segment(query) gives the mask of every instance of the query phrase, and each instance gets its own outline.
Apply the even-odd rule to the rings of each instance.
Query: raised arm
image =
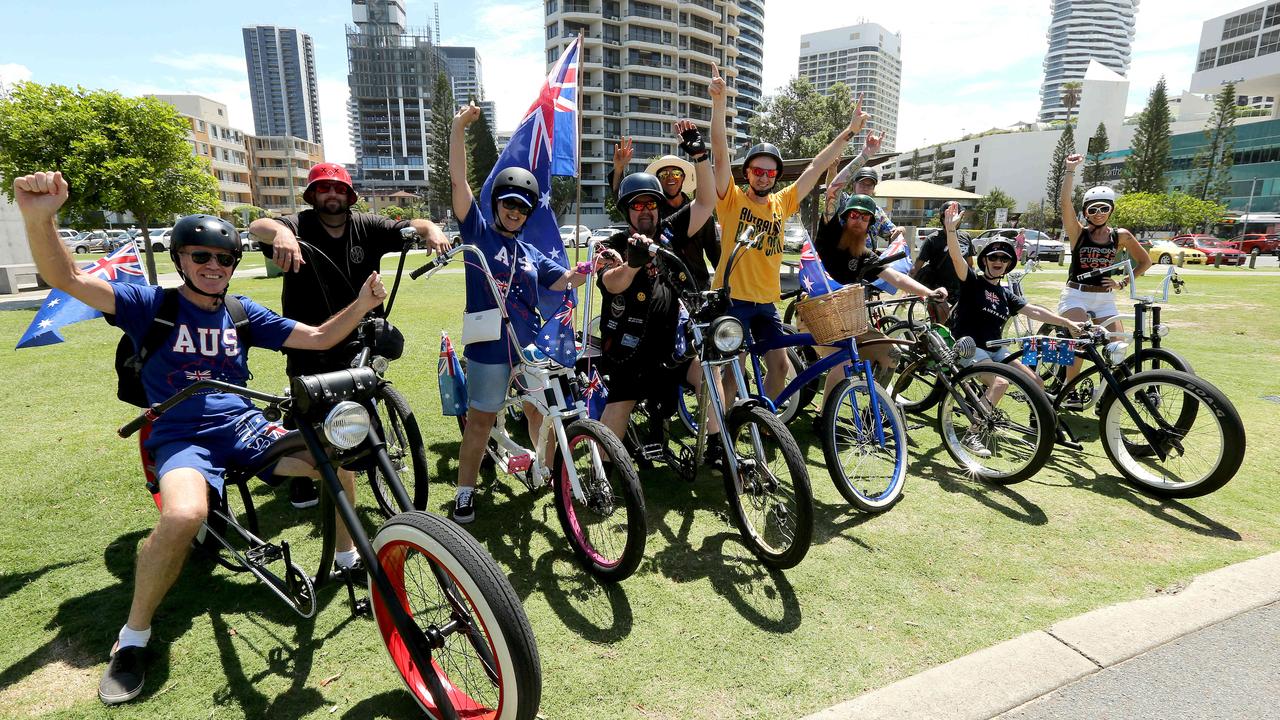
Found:
[[[855,173],[867,164],[870,158],[878,152],[883,140],[883,132],[877,133],[869,132],[863,150],[837,174],[834,172],[839,159],[828,166],[827,175],[827,189],[825,194],[827,211],[825,217],[829,218],[831,214],[835,211],[834,204],[840,192],[850,181]]]
[[[718,64],[712,62],[712,76],[707,88],[713,104],[710,132],[712,141],[712,158],[714,165],[714,186],[718,199],[726,196],[733,181],[732,168],[732,156],[728,145],[726,125],[726,85],[719,72]]]
[[[465,137],[466,127],[480,117],[481,111],[472,103],[459,109],[452,122],[449,147],[449,163],[453,211],[460,225],[465,220],[474,201],[474,197],[468,183]]]
[[[634,154],[632,139],[624,136],[619,143],[615,144],[613,155],[613,170],[610,179],[610,187],[616,200],[617,189],[622,179],[627,173],[627,168]]]
[[[691,120],[680,120],[673,124],[675,134],[680,140],[679,148],[690,158],[694,168],[697,187],[711,187],[714,180],[713,174],[709,161],[710,153],[706,147],[700,132]],[[697,232],[709,220],[715,209],[715,201],[710,193],[698,192],[695,197],[691,207],[688,227],[691,234]]]
[[[1075,170],[1081,165],[1084,159],[1081,154],[1070,154],[1064,160],[1065,171],[1060,189],[1059,200],[1063,229],[1072,248],[1081,234],[1081,227],[1077,219],[1072,199]]]
[[[831,164],[837,160],[842,150],[861,130],[870,116],[861,110],[862,98],[860,95],[853,104],[850,124],[835,137],[810,163],[795,182],[797,197],[802,198],[808,195],[815,186],[822,172]]]
[[[961,281],[965,280],[970,270],[959,243],[957,232],[959,227],[962,214],[958,203],[952,201],[947,204],[944,214],[943,224],[946,234],[948,250],[956,275]]]
[[[115,294],[106,280],[81,273],[57,232],[57,213],[69,196],[69,186],[60,172],[38,172],[14,179],[15,200],[23,217],[28,241],[39,275],[51,286],[104,313],[115,314]]]

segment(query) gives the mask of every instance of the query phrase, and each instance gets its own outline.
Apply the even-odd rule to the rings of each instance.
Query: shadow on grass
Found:
[[[341,720],[370,720],[374,718],[422,718],[422,710],[408,693],[401,690],[383,692],[362,700],[345,711],[341,716]]]
[[[945,461],[938,458],[939,454],[945,454],[940,444],[918,454],[911,462],[909,476],[932,477],[943,491],[966,496],[1016,521],[1035,526],[1047,524],[1048,520],[1042,508],[1008,486],[988,483],[968,476],[951,462],[950,456],[945,456]]]
[[[49,572],[78,564],[86,561],[81,560],[77,561],[66,561],[53,564],[42,568],[22,573],[10,573],[0,574],[0,601],[19,591],[27,585],[34,582]]]

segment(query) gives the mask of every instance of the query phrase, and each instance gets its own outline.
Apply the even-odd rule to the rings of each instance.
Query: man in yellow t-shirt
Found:
[[[742,321],[755,341],[768,340],[780,334],[782,324],[775,305],[781,296],[780,272],[783,250],[783,229],[787,219],[799,210],[799,201],[810,193],[827,167],[837,160],[842,151],[863,127],[869,116],[861,110],[861,97],[854,103],[850,124],[819,153],[790,187],[778,192],[773,192],[784,163],[778,148],[766,142],[751,148],[743,162],[748,187],[745,191],[733,184],[732,159],[727,141],[725,110],[726,102],[725,83],[714,63],[708,90],[713,102],[711,130],[717,200],[717,217],[721,225],[721,252],[713,288],[723,287],[725,269],[736,240],[747,226],[755,227],[760,246],[739,253],[729,280],[731,305],[728,313]],[[766,394],[776,398],[783,388],[789,367],[784,348],[766,352]]]

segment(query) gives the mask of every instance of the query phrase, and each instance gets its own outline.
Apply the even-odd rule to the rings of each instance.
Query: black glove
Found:
[[[693,160],[701,160],[707,152],[707,149],[700,132],[696,127],[692,127],[680,133],[682,140],[679,146],[682,151]]]
[[[630,241],[627,250],[627,262],[629,267],[636,268],[641,268],[648,264],[650,257],[647,246],[634,241]]]

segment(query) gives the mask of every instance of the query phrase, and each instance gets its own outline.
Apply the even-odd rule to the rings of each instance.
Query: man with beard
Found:
[[[688,212],[693,202],[691,194],[695,192],[698,185],[696,169],[690,162],[674,155],[666,155],[650,163],[643,172],[656,177],[661,186],[662,195],[658,200],[658,220],[662,221],[678,213]],[[707,260],[712,268],[719,264],[720,247],[714,223],[704,223],[700,228],[690,233],[686,241],[672,248],[689,267],[701,289],[708,289],[711,273],[707,266]],[[630,138],[624,138],[615,146],[612,171],[609,180],[609,187],[616,200],[619,185],[633,156],[633,146]],[[620,202],[618,208],[625,218],[629,216],[627,209]],[[680,219],[677,224],[685,222]]]
[[[661,423],[671,412],[682,376],[697,388],[701,381],[701,369],[697,362],[673,357],[679,314],[678,290],[661,274],[647,248],[651,242],[667,246],[677,253],[697,279],[695,265],[704,266],[701,251],[690,239],[709,223],[714,204],[709,193],[703,193],[676,212],[660,219],[660,208],[667,190],[659,179],[650,173],[632,173],[618,184],[619,206],[628,219],[629,229],[614,234],[604,244],[604,252],[616,252],[627,261],[602,273],[597,282],[602,292],[601,314],[602,366],[607,377],[608,397],[601,419],[618,437],[624,437],[629,416],[638,400],[647,400],[653,404],[650,442],[661,443]],[[675,132],[682,140],[680,148],[692,159],[698,183],[711,188],[712,179],[708,151],[696,127],[688,119],[674,123]],[[718,429],[712,420],[708,430],[718,443]],[[712,452],[708,457],[719,457],[721,452]]]
[[[354,300],[363,278],[380,268],[382,255],[401,251],[405,242],[399,231],[411,226],[433,251],[444,252],[450,244],[436,225],[425,218],[399,222],[377,214],[350,211],[358,197],[347,171],[336,163],[321,163],[311,168],[303,198],[313,208],[279,218],[260,218],[248,227],[260,244],[264,255],[285,271],[282,294],[283,315],[308,324],[318,324]],[[288,376],[327,372],[348,367],[353,355],[346,347],[355,337],[350,337],[326,352],[286,350]],[[309,508],[319,502],[316,486],[310,479],[296,478],[291,481],[290,500],[295,508]],[[340,476],[351,472],[340,469]]]

